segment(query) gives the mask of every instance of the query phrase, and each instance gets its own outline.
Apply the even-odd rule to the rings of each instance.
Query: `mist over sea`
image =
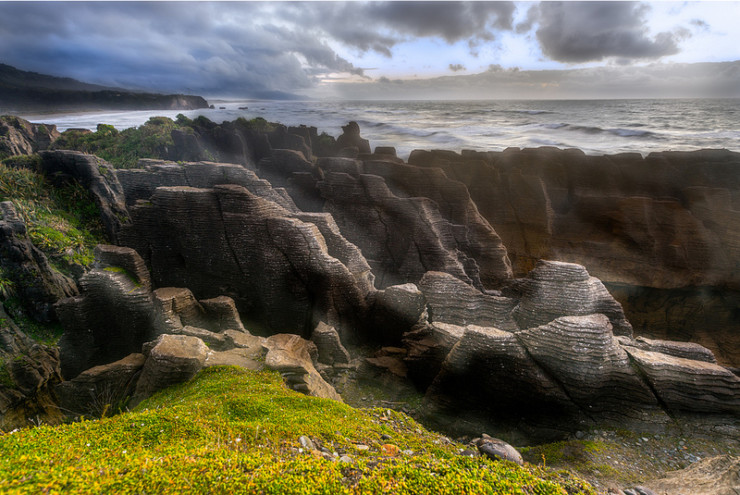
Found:
[[[311,125],[334,136],[341,134],[341,126],[352,120],[359,122],[364,137],[370,140],[371,146],[395,146],[400,157],[407,158],[412,149],[433,149],[499,151],[509,147],[541,147],[578,148],[589,154],[610,154],[623,152],[688,151],[706,148],[724,148],[740,152],[740,99],[642,99],[638,100],[513,100],[481,101],[210,101],[216,108],[193,111],[143,111],[42,115],[22,115],[32,121],[56,124],[61,132],[69,128],[95,129],[98,123],[110,124],[119,129],[141,125],[152,116],[159,115],[173,118],[180,112],[191,118],[202,115],[218,123],[242,117],[249,119],[260,117],[287,125]]]

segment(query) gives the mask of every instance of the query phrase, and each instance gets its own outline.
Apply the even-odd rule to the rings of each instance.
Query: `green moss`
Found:
[[[23,309],[20,300],[17,296],[12,296],[4,301],[3,305],[8,315],[12,317],[13,322],[28,336],[32,338],[39,343],[52,346],[57,344],[64,330],[62,326],[59,322],[49,323],[39,322],[29,317]]]
[[[133,412],[105,419],[54,427],[43,426],[0,436],[0,492],[26,493],[51,492],[97,493],[224,493],[311,494],[374,493],[441,494],[447,493],[540,494],[595,493],[581,480],[530,465],[521,467],[505,462],[495,463],[484,458],[468,458],[457,455],[458,448],[400,414],[383,410],[360,411],[334,401],[304,396],[286,389],[277,373],[248,371],[235,368],[213,368],[201,372],[193,381],[166,390],[139,405]],[[351,465],[311,452],[302,451],[298,440],[304,434],[330,452],[345,453],[355,460]],[[380,453],[380,446],[387,441],[410,453],[391,457]],[[369,446],[367,450],[356,449],[359,443]],[[392,440],[383,440],[381,435],[389,435]]]
[[[111,266],[109,267],[105,267],[104,270],[105,271],[124,274],[136,287],[142,287],[137,277],[133,274],[124,268],[115,266]]]
[[[0,385],[9,388],[14,388],[15,384],[5,359],[0,359]]]

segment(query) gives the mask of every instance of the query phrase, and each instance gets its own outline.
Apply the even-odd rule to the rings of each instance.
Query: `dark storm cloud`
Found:
[[[330,44],[339,43],[361,52],[374,51],[391,57],[397,43],[416,37],[437,37],[451,43],[466,39],[473,51],[482,43],[493,39],[495,30],[512,29],[512,18],[515,8],[512,2],[139,2],[0,2],[0,61],[27,70],[71,77],[101,84],[169,91],[199,92],[214,95],[241,94],[268,90],[297,91],[311,87],[332,73],[345,73],[364,76],[363,70],[338,54]]]
[[[556,61],[573,63],[603,60],[605,58],[616,57],[622,60],[647,59],[655,59],[679,52],[678,42],[686,36],[687,31],[658,33],[654,38],[648,36],[646,22],[647,5],[631,2],[544,2],[539,5],[539,27],[536,32],[537,38],[545,55]]]
[[[453,72],[463,71],[466,70],[465,66],[462,66],[464,65],[457,63],[459,64],[449,64],[449,70],[451,70]]]
[[[302,23],[330,34],[334,39],[363,52],[372,50],[390,57],[394,46],[403,40],[414,37],[439,37],[450,43],[465,40],[473,41],[474,46],[477,42],[493,40],[495,30],[511,30],[515,6],[513,2],[390,2],[318,2],[286,4],[281,14],[283,18]]]
[[[102,84],[172,91],[187,91],[214,94],[246,94],[270,90],[293,91],[311,87],[315,84],[315,77],[332,72],[344,72],[363,75],[362,70],[340,56],[321,39],[302,26],[279,24],[279,17],[268,16],[270,9],[279,8],[280,4],[258,3],[134,2],[0,3],[0,61],[26,70],[72,77]]]

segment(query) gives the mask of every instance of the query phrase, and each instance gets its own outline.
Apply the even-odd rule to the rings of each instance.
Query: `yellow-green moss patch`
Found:
[[[303,396],[285,388],[279,375],[271,372],[251,372],[235,368],[214,368],[203,371],[189,383],[170,388],[141,404],[132,412],[101,420],[23,430],[0,437],[0,493],[72,492],[77,493],[236,493],[295,494],[387,493],[440,494],[448,493],[539,494],[594,493],[583,481],[530,465],[522,468],[513,464],[458,456],[460,446],[428,431],[403,414],[382,409],[358,410],[334,401]],[[382,455],[380,446],[389,442],[405,452],[395,456]],[[301,448],[299,438],[304,435],[328,452]],[[340,462],[341,455],[348,455],[353,462]]]

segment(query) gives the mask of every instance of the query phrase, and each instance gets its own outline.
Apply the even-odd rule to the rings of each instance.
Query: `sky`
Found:
[[[698,97],[740,97],[740,2],[625,2],[447,2],[443,1],[383,2],[0,2],[0,62],[25,70],[78,79],[85,82],[137,89],[198,94],[207,97],[270,97],[292,95],[309,98],[390,99]]]

